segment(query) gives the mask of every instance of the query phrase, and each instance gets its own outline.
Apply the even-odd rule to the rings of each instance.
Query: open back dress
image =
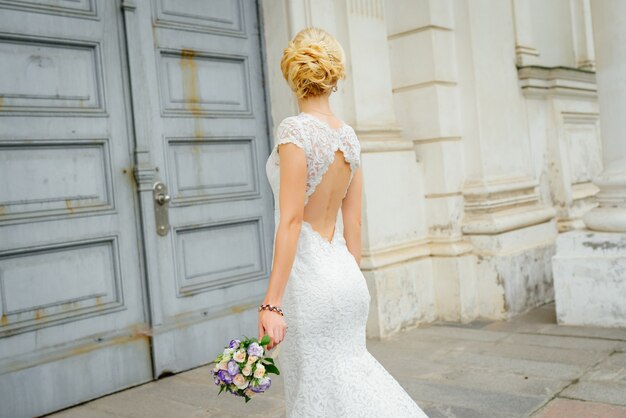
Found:
[[[366,349],[366,325],[371,297],[365,279],[356,260],[348,249],[336,215],[335,228],[330,241],[315,230],[311,224],[304,220],[299,237],[295,258],[282,301],[285,321],[288,327],[276,363],[284,378],[286,417],[359,417],[428,418],[402,387]],[[304,150],[307,163],[307,173],[305,207],[336,157],[341,155],[350,167],[348,187],[361,163],[361,147],[354,130],[345,123],[338,129],[333,129],[325,122],[307,113],[303,112],[283,120],[277,128],[275,145],[266,163],[266,173],[274,195],[276,229],[279,223],[280,158],[277,151],[279,144],[292,143]]]

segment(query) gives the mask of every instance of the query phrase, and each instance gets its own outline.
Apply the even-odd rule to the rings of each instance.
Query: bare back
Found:
[[[278,151],[278,145],[289,142],[300,146],[305,152],[307,163],[307,184],[303,220],[326,241],[330,241],[334,235],[338,213],[356,171],[360,164],[360,144],[353,129],[348,125],[342,122],[335,127],[305,112],[282,121],[278,128],[276,145],[272,154],[275,154],[274,163],[279,164]],[[270,181],[275,177],[268,171]],[[275,197],[279,194],[274,184]]]
[[[337,149],[334,153],[334,158],[323,175],[320,184],[318,184],[304,209],[304,213],[303,220],[309,223],[313,229],[329,242],[333,237],[337,218],[342,202],[351,181],[351,169],[350,165],[341,149]],[[341,121],[335,122],[335,127],[326,122],[320,120],[321,124],[325,124],[327,128],[337,134],[340,132],[344,125]]]

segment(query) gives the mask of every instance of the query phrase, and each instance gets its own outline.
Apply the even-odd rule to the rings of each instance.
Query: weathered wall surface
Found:
[[[602,170],[602,162],[589,1],[552,1],[549,7],[532,0],[505,2],[478,2],[443,0],[262,1],[263,16],[273,24],[265,26],[273,124],[297,110],[277,65],[283,46],[298,30],[308,25],[320,26],[334,33],[347,51],[349,76],[331,100],[337,114],[354,126],[363,146],[364,192],[364,226],[362,267],[373,297],[368,326],[368,336],[384,337],[402,328],[437,319],[466,322],[479,317],[508,318],[555,299],[551,263],[558,233],[583,228],[582,215],[595,205],[596,188],[591,179]]]

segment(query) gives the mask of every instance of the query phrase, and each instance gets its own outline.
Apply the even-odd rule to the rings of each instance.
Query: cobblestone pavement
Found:
[[[626,418],[626,329],[564,326],[557,326],[554,303],[549,303],[509,321],[476,321],[470,324],[438,323],[402,331],[386,341],[367,340],[368,349],[393,375],[431,418],[505,418],[522,417],[545,418]],[[55,418],[167,417],[177,418],[234,417],[281,417],[284,405],[282,379],[273,375],[273,386],[266,394],[254,398],[247,404],[229,394],[216,395],[217,389],[209,377],[210,364],[125,390],[49,415]]]

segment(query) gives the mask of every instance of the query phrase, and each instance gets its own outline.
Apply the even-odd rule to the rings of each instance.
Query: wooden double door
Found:
[[[263,171],[269,148],[257,3],[245,0],[0,0],[0,377],[0,417],[32,417],[211,361],[231,336],[256,335],[256,308],[263,298],[270,267],[273,232],[272,196]]]

